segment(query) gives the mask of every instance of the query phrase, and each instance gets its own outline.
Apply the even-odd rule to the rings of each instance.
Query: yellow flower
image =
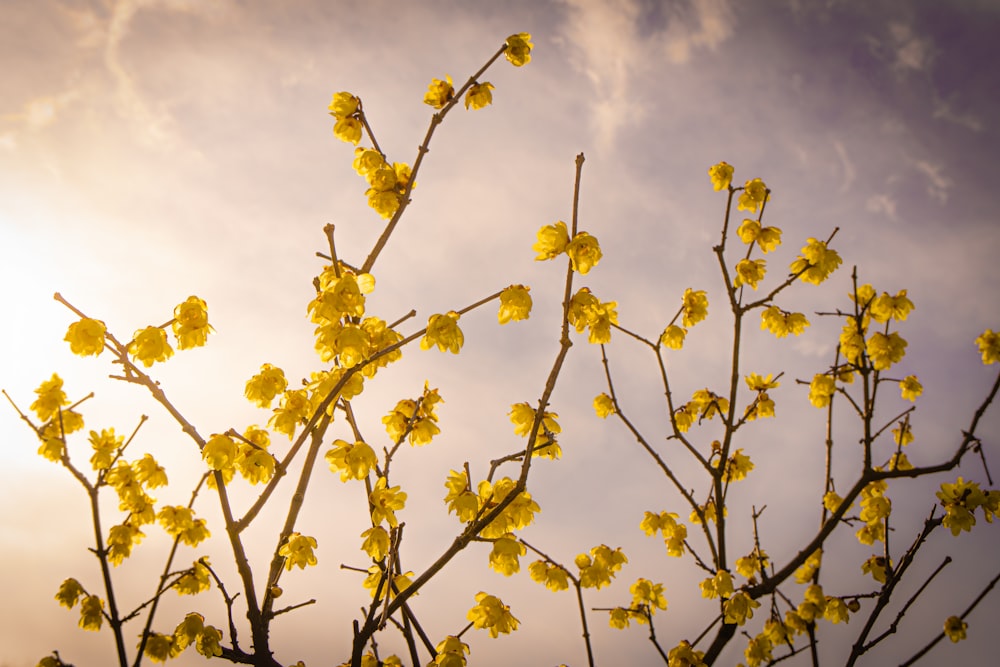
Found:
[[[317,542],[314,537],[304,536],[297,532],[292,532],[279,549],[279,556],[285,557],[284,568],[289,571],[296,565],[302,569],[309,565],[316,565],[318,561],[312,550],[317,547]]]
[[[436,345],[440,351],[450,351],[457,355],[464,343],[464,336],[458,325],[459,314],[451,310],[448,314],[433,314],[429,319],[426,333],[421,340],[420,347],[426,350]]]
[[[196,649],[198,653],[207,658],[221,656],[222,652],[221,642],[222,638],[222,632],[218,629],[212,626],[205,626],[204,632],[197,638],[196,645]]]
[[[54,372],[49,380],[43,382],[35,391],[38,397],[31,405],[30,409],[35,412],[41,421],[48,421],[58,414],[60,408],[70,403],[63,389],[63,380]]]
[[[63,581],[55,597],[59,601],[60,605],[69,609],[73,608],[80,597],[85,595],[85,591],[76,579],[70,578]]]
[[[377,463],[377,458],[373,448],[363,441],[358,441],[352,444],[340,439],[333,441],[333,448],[326,453],[325,457],[329,464],[331,471],[339,472],[342,482],[349,479],[364,480]]]
[[[209,589],[211,585],[210,571],[206,565],[208,558],[204,558],[194,562],[191,569],[182,575],[177,581],[174,586],[179,595],[194,595]]]
[[[766,200],[767,202],[770,197],[767,187],[759,177],[745,182],[743,190],[738,199],[738,210],[745,210],[753,212],[758,212]]]
[[[455,512],[460,521],[467,522],[474,519],[480,508],[480,497],[470,489],[468,479],[465,472],[458,472],[451,470],[445,484],[448,492],[444,500],[448,505],[448,513]]]
[[[164,468],[157,463],[151,454],[146,453],[142,458],[132,463],[132,467],[137,481],[148,489],[152,489],[164,486],[168,483],[167,476]]]
[[[848,624],[849,620],[849,610],[847,605],[841,598],[826,596],[826,604],[824,612],[824,617],[832,623],[837,624],[842,621]]]
[[[473,110],[477,110],[489,105],[492,103],[492,92],[495,88],[492,84],[488,82],[476,83],[471,86],[467,92],[465,99],[465,105],[466,109],[472,108]]]
[[[843,498],[833,490],[828,492],[823,495],[823,505],[831,513],[835,512],[843,502]]]
[[[669,325],[663,332],[659,339],[659,343],[672,349],[682,349],[687,331],[687,330],[676,325]]]
[[[598,417],[603,419],[616,412],[612,398],[605,393],[602,393],[593,399],[593,406]]]
[[[388,553],[390,545],[390,537],[388,532],[382,526],[375,526],[363,532],[361,536],[365,538],[361,547],[374,561],[381,561]]]
[[[425,95],[424,99],[424,103],[431,106],[436,109],[442,109],[454,96],[454,92],[453,83],[450,75],[446,75],[446,80],[441,80],[434,78],[428,87],[428,91]]]
[[[866,346],[863,333],[865,329],[859,330],[857,324],[857,319],[852,316],[848,316],[839,338],[840,351],[848,362],[852,364],[858,365],[862,354]]]
[[[347,118],[338,118],[336,123],[333,124],[333,135],[345,143],[357,145],[361,138],[361,121],[353,117]]]
[[[743,591],[738,591],[724,603],[723,608],[726,623],[734,623],[741,626],[749,619],[753,617],[753,609],[758,608],[761,604],[755,600],[751,599],[747,593]]]
[[[738,573],[748,579],[752,578],[759,572],[765,572],[769,562],[769,558],[766,553],[762,552],[758,553],[756,548],[752,553],[746,556],[738,558],[736,562],[736,569]]]
[[[914,467],[904,452],[894,452],[887,463],[888,470],[912,470]]]
[[[116,566],[120,565],[123,560],[131,555],[132,546],[139,544],[145,536],[139,528],[129,523],[124,523],[110,528],[107,540],[109,561]]]
[[[892,429],[893,437],[894,442],[899,445],[905,446],[913,442],[914,438],[911,427],[908,420],[904,420],[896,427]]]
[[[723,570],[719,570],[714,577],[707,578],[700,583],[703,598],[712,599],[719,597],[726,598],[732,597],[734,590],[732,576],[728,571]]]
[[[748,456],[744,455],[742,449],[736,449],[733,454],[726,462],[723,477],[724,482],[740,481],[746,478],[750,471],[754,470],[754,465]]]
[[[283,392],[287,387],[287,382],[282,369],[265,362],[261,367],[260,372],[247,381],[245,389],[245,397],[259,407],[268,408],[277,394]]]
[[[298,424],[305,419],[309,412],[311,406],[307,392],[303,389],[285,391],[278,408],[274,409],[274,413],[268,423],[273,430],[286,434],[291,439]]]
[[[103,429],[99,434],[95,431],[90,431],[89,441],[95,452],[90,460],[94,470],[102,470],[108,468],[111,464],[112,460],[117,449],[122,446],[124,438],[116,435],[113,428],[108,429]]]
[[[719,191],[724,189],[728,189],[731,183],[734,171],[734,167],[723,161],[709,168],[708,172],[711,179],[714,190]]]
[[[881,323],[885,323],[890,319],[894,319],[898,321],[905,321],[910,311],[914,309],[914,304],[908,299],[906,290],[901,290],[894,298],[887,293],[884,293],[880,296],[873,299],[870,304],[869,310],[872,318]]]
[[[152,662],[165,662],[169,659],[177,656],[182,652],[183,648],[178,645],[173,635],[167,635],[155,632],[150,632],[146,638],[144,653]]]
[[[756,240],[761,228],[760,222],[747,218],[740,225],[737,230],[737,234],[743,242],[745,244],[750,245]]]
[[[396,594],[403,591],[411,585],[413,572],[408,572],[394,575],[392,579],[391,585],[386,583],[386,577],[380,565],[377,564],[372,566],[368,569],[368,575],[363,583],[363,587],[369,590],[373,599],[377,592],[379,600],[385,599],[387,591],[390,598],[395,597]],[[374,666],[378,662],[373,660],[371,664]]]
[[[104,350],[106,327],[103,321],[83,317],[80,321],[72,323],[69,327],[64,340],[70,343],[71,351],[75,354],[82,356],[92,355],[97,356]]]
[[[508,61],[517,67],[527,64],[531,59],[530,52],[534,45],[530,40],[532,36],[528,33],[517,33],[509,36],[506,41],[505,56]]]
[[[683,296],[682,301],[683,327],[690,327],[705,319],[708,313],[708,302],[706,292],[703,290],[694,291],[687,287]]]
[[[816,374],[810,384],[809,400],[815,407],[820,408],[828,406],[835,391],[836,387],[834,378],[824,374]]]
[[[600,307],[600,300],[586,287],[581,287],[571,299],[568,309],[568,322],[573,325],[578,333],[583,331],[596,317],[596,312]]]
[[[819,285],[843,262],[837,252],[827,248],[826,242],[812,238],[808,238],[807,245],[802,248],[802,255],[791,264],[790,270],[793,275],[798,275],[802,281]]]
[[[379,525],[384,519],[392,528],[399,525],[394,511],[404,509],[407,493],[399,491],[399,486],[388,487],[387,479],[383,476],[378,479],[369,497],[373,525]]]
[[[495,539],[493,543],[493,548],[489,557],[489,564],[492,569],[507,576],[520,572],[519,557],[525,555],[527,549],[510,532]]]
[[[773,659],[772,652],[773,644],[766,636],[758,635],[759,636],[749,638],[747,647],[744,651],[744,655],[747,660],[748,667],[757,667],[766,662],[770,663]]]
[[[481,530],[480,536],[487,539],[492,539],[525,527],[533,522],[534,514],[541,510],[528,491],[522,491],[493,521]],[[479,503],[484,512],[489,511],[505,500],[515,487],[515,481],[505,476],[494,484],[487,480],[481,481],[477,487]]]
[[[822,560],[822,549],[817,549],[811,554],[795,572],[794,576],[797,583],[803,584],[812,580],[816,571],[821,566]]]
[[[864,574],[870,574],[875,581],[879,583],[885,584],[887,580],[887,563],[885,558],[881,556],[877,556],[873,555],[863,563],[861,568]]]
[[[967,623],[956,616],[951,616],[944,622],[944,632],[953,643],[956,643],[967,638]]]
[[[274,473],[276,464],[275,458],[266,450],[270,443],[270,437],[268,432],[255,426],[249,426],[244,433],[244,437],[254,444],[241,443],[238,447],[236,466],[242,476],[253,485],[270,480]]]
[[[590,549],[590,555],[580,554],[575,558],[575,563],[580,570],[579,580],[582,587],[599,589],[605,585],[610,585],[611,581],[615,574],[628,560],[620,548],[613,550],[604,544]]]
[[[792,313],[784,311],[776,306],[770,306],[762,312],[762,316],[761,329],[766,329],[779,338],[784,337],[791,333],[797,336],[802,333],[809,323],[806,317],[801,313]]]
[[[211,470],[222,470],[226,468],[230,468],[234,466],[237,453],[236,443],[228,435],[222,434],[215,434],[208,441],[202,451],[203,458]]]
[[[758,221],[751,219],[744,219],[737,231],[737,233],[745,244],[749,245],[756,242],[760,248],[764,253],[768,253],[775,249],[781,242],[782,229],[775,227],[762,227]]]
[[[901,391],[901,397],[906,400],[913,401],[922,394],[923,388],[917,377],[913,375],[908,375],[899,384]]]
[[[399,208],[400,204],[400,194],[393,190],[382,191],[371,188],[365,193],[368,197],[368,204],[372,208],[384,219],[389,219],[393,217]]]
[[[81,602],[81,614],[79,622],[79,627],[85,630],[92,631],[99,631],[103,622],[103,601],[98,597],[94,595],[87,595]]]
[[[495,638],[501,633],[508,634],[518,628],[519,621],[510,613],[510,608],[502,603],[501,599],[481,591],[475,597],[477,604],[467,613],[467,619],[472,622],[476,629],[488,629],[491,637]]]
[[[687,640],[683,640],[675,647],[668,652],[668,667],[707,667],[703,659],[705,655],[703,651],[694,650],[692,646]]]
[[[990,365],[994,363],[1000,362],[1000,333],[994,333],[992,329],[988,329],[976,339],[976,343],[982,356],[982,361],[984,365]]]
[[[717,414],[721,415],[728,412],[729,408],[729,401],[706,388],[694,392],[691,403],[694,404],[696,413],[700,418],[711,419]]]
[[[630,610],[622,607],[617,607],[609,610],[609,626],[618,629],[624,629],[629,626]]]
[[[539,560],[532,563],[529,567],[529,574],[534,581],[544,584],[546,588],[554,592],[568,589],[568,572],[558,565],[553,564],[551,565],[542,560]]]
[[[900,361],[905,354],[907,343],[896,331],[887,335],[877,331],[868,339],[866,350],[875,370],[887,370],[891,365]]]
[[[586,232],[579,232],[569,243],[565,249],[571,260],[573,270],[583,275],[587,274],[592,268],[598,264],[602,256],[601,250],[597,239]]]
[[[554,459],[560,458],[561,450],[552,436],[561,432],[561,427],[556,421],[558,415],[554,413],[545,411],[539,424],[533,451],[533,456],[542,456]],[[508,415],[515,427],[515,435],[526,436],[530,433],[531,427],[534,422],[536,412],[527,402],[511,405],[511,411]]]
[[[529,293],[530,288],[520,284],[509,286],[500,293],[500,306],[498,314],[499,324],[505,324],[511,321],[528,320],[532,306],[532,300]]]
[[[562,221],[557,221],[556,223],[542,227],[537,234],[538,241],[533,245],[533,250],[537,252],[536,261],[552,259],[564,252],[570,242],[566,223]]]
[[[755,260],[743,259],[735,267],[734,287],[739,287],[745,284],[749,285],[756,291],[758,283],[764,278],[766,261],[762,259]]]
[[[453,636],[448,636],[436,646],[437,655],[434,661],[427,666],[430,667],[466,667],[466,661],[465,654],[469,653],[469,647],[457,637]]]
[[[616,307],[618,302],[610,301],[612,302],[601,302],[598,307],[591,312],[592,319],[589,323],[588,342],[592,344],[605,344],[610,342],[611,338],[611,325],[618,323]]]
[[[172,328],[178,342],[178,349],[184,350],[205,345],[209,333],[213,330],[208,321],[206,302],[196,296],[190,296],[186,301],[175,307]]]
[[[355,157],[352,163],[353,168],[358,174],[367,178],[379,169],[387,167],[387,164],[383,155],[372,148],[357,147],[355,150]]]
[[[185,648],[196,641],[198,636],[205,631],[204,618],[200,613],[193,612],[187,614],[180,624],[175,628],[174,637],[181,649]]]
[[[779,387],[780,386],[780,382],[773,380],[773,374],[763,377],[756,373],[752,373],[744,378],[748,386],[751,391],[762,391]]]
[[[136,359],[142,362],[145,367],[150,367],[156,362],[164,362],[173,355],[173,350],[168,343],[166,332],[158,327],[150,326],[144,329],[136,331],[131,342],[127,346],[128,352]]]
[[[348,92],[338,92],[333,95],[332,100],[329,106],[330,115],[338,119],[352,116],[358,112],[360,102],[359,98]]]
[[[659,583],[654,583],[644,578],[640,578],[630,587],[630,591],[633,595],[632,606],[637,607],[645,605],[651,615],[655,614],[656,609],[666,610],[668,605],[667,601],[663,594],[663,584]]]
[[[976,508],[983,507],[985,516],[990,522],[995,509],[990,506],[991,502],[995,502],[995,492],[984,493],[976,482],[965,482],[960,476],[954,484],[943,483],[940,490],[936,494],[947,513],[941,522],[943,526],[950,529],[954,537],[965,531],[969,531],[977,523],[973,512]]]
[[[668,550],[668,555],[674,557],[682,557],[687,531],[686,526],[676,521],[678,515],[674,513],[662,512],[658,514],[647,511],[639,527],[649,536],[655,535],[656,531],[661,531]]]

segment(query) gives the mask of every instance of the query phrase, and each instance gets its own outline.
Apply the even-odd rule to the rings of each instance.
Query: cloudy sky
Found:
[[[531,285],[536,308],[530,321],[498,328],[491,307],[462,317],[467,347],[458,357],[413,349],[357,401],[373,442],[385,440],[379,419],[400,398],[418,395],[425,379],[441,389],[442,436],[431,447],[405,453],[392,470],[409,494],[406,567],[419,573],[460,529],[441,503],[446,472],[468,461],[480,479],[493,459],[521,446],[505,416],[511,403],[537,400],[556,350],[563,267],[533,261],[536,229],[570,215],[575,154],[585,153],[580,223],[601,241],[605,259],[581,281],[603,299],[617,301],[622,325],[653,339],[671,319],[686,287],[708,290],[711,316],[669,360],[673,385],[681,395],[726,381],[727,318],[714,254],[726,199],[711,189],[706,169],[722,159],[736,166],[736,183],[761,176],[773,191],[764,222],[784,229],[785,245],[767,261],[776,281],[808,237],[833,238],[845,264],[825,286],[792,289],[780,305],[807,312],[815,325],[799,339],[778,341],[751,326],[743,370],[784,375],[774,422],[747,429],[741,444],[758,464],[729,511],[735,525],[762,504],[765,549],[781,561],[816,527],[822,478],[822,417],[796,382],[831,364],[840,323],[811,314],[845,307],[852,266],[880,291],[906,290],[917,307],[901,331],[910,344],[896,375],[917,374],[926,388],[915,415],[911,461],[928,465],[948,455],[996,375],[979,363],[973,340],[986,328],[1000,329],[997,204],[992,169],[1000,149],[999,9],[995,3],[592,0],[422,3],[223,0],[7,0],[0,15],[0,267],[7,317],[0,331],[0,385],[25,409],[40,381],[59,371],[72,399],[96,392],[83,411],[89,427],[131,432],[142,413],[151,416],[133,447],[156,453],[172,476],[161,502],[185,503],[200,464],[192,445],[151,400],[109,380],[107,358],[72,358],[61,338],[73,316],[51,298],[56,291],[126,340],[136,328],[169,321],[174,305],[194,293],[207,300],[215,334],[207,348],[178,355],[155,375],[203,435],[268,419],[242,399],[243,383],[266,361],[298,379],[319,367],[305,310],[326,244],[321,227],[334,222],[339,256],[359,265],[383,227],[351,166],[352,147],[335,139],[327,107],[334,91],[358,94],[389,161],[413,162],[433,111],[421,102],[432,76],[464,82],[514,32],[533,34],[531,64],[518,69],[501,60],[483,77],[495,86],[493,107],[471,113],[456,107],[436,133],[403,222],[376,266],[370,311],[390,322],[416,308],[411,332],[430,314],[463,307],[514,282]],[[637,529],[644,510],[688,511],[619,423],[596,420],[589,401],[604,388],[599,351],[579,338],[552,401],[563,428],[563,461],[538,463],[529,486],[543,510],[524,538],[566,563],[599,543],[622,547],[631,560],[614,587],[588,594],[592,608],[628,603],[628,585],[640,576],[664,582],[670,607],[655,626],[665,646],[697,636],[713,615],[710,603],[697,600],[698,571]],[[5,466],[0,487],[0,547],[8,603],[0,608],[0,666],[32,665],[54,647],[77,665],[106,663],[113,645],[109,633],[84,633],[52,597],[64,577],[99,582],[84,492],[67,473],[36,455],[34,438],[9,407],[0,410]],[[285,577],[289,598],[321,601],[277,622],[273,640],[282,661],[334,665],[346,655],[351,617],[365,599],[347,565],[363,565],[355,536],[365,528],[360,496],[320,469],[299,528],[319,539],[320,567]],[[478,545],[459,558],[413,602],[434,638],[457,632],[480,589],[502,596],[522,623],[517,634],[497,640],[469,631],[472,665],[585,663],[575,606],[569,593],[551,594],[521,575],[508,580],[485,569],[488,548]],[[996,576],[997,528],[981,525],[957,542],[940,530],[916,564],[907,591],[915,590],[947,553],[955,559],[914,609],[872,662],[906,659]],[[608,350],[623,404],[681,471],[689,464],[663,443],[662,396],[652,358],[618,334]],[[961,475],[987,484],[982,464],[971,459],[948,478],[892,487],[895,549],[912,541],[930,510],[936,485]],[[589,617],[600,663],[656,664],[643,630],[611,631],[602,611]],[[989,630],[1000,604],[995,592],[969,618],[969,641],[938,646],[931,659],[977,663],[995,646]],[[144,601],[165,541],[152,529],[133,562],[117,570],[126,606]],[[872,554],[849,534],[823,581],[834,595],[863,590],[859,564]],[[836,663],[860,631],[861,620],[832,629],[820,649]],[[844,487],[853,479],[856,433],[845,420],[836,460]],[[980,430],[995,476],[998,419],[994,411]],[[189,608],[184,600],[167,605],[160,630],[169,631]],[[275,539],[265,528],[252,538],[262,564]],[[212,600],[198,606],[224,627],[222,606]],[[886,395],[885,420],[907,406]],[[742,641],[735,641],[722,663],[742,660]],[[82,437],[74,444],[77,461],[89,456]],[[746,544],[750,533],[734,528],[734,544]],[[224,569],[226,546],[209,551]],[[198,505],[213,522],[210,496]]]

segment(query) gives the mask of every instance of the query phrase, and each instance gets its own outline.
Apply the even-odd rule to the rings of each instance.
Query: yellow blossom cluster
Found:
[[[568,310],[568,322],[580,333],[588,328],[588,341],[593,344],[604,344],[611,341],[611,326],[618,324],[617,309],[617,302],[601,302],[586,286],[579,289],[570,302]]]
[[[580,585],[585,588],[600,588],[605,585],[610,585],[612,579],[615,575],[628,560],[620,548],[614,549],[602,544],[591,549],[589,554],[583,553],[577,555],[574,562],[579,569],[579,577]]]
[[[684,542],[687,537],[687,528],[684,524],[677,521],[678,514],[664,511],[659,513],[646,511],[640,527],[648,536],[652,536],[661,531],[667,549],[668,555],[674,557],[682,557],[684,549]]]
[[[496,638],[500,634],[508,634],[518,628],[519,621],[512,614],[509,607],[497,597],[480,591],[475,597],[477,604],[468,612],[467,617],[472,623],[475,628],[488,630],[491,637]]]
[[[532,248],[538,253],[535,260],[540,261],[553,259],[564,253],[569,256],[573,270],[583,275],[587,274],[593,267],[597,265],[602,257],[602,253],[597,238],[586,232],[577,232],[571,241],[565,221],[557,221],[556,223],[542,227],[537,234],[537,241]]]
[[[438,418],[436,412],[437,403],[444,402],[437,389],[430,389],[426,382],[422,395],[418,400],[406,399],[400,400],[391,412],[381,419],[390,438],[394,443],[399,443],[406,437],[411,445],[421,446],[430,443],[433,437],[441,432],[437,424]]]
[[[993,519],[1000,511],[1000,490],[989,490],[983,491],[976,482],[966,481],[961,477],[954,483],[943,483],[936,495],[945,510],[946,514],[942,521],[944,527],[949,528],[955,537],[963,531],[970,531],[976,522],[974,511],[979,508],[982,512],[983,517],[988,523],[992,523]]]
[[[554,413],[545,411],[539,421],[532,455],[553,459],[558,459],[561,455],[561,449],[554,436],[562,431],[557,421],[558,415]],[[524,437],[528,436],[536,418],[537,412],[526,401],[512,405],[508,415],[515,428],[515,434]]]
[[[194,646],[197,652],[205,658],[209,658],[222,655],[222,631],[215,627],[204,623],[204,617],[200,614],[193,612],[186,615],[185,619],[178,625],[172,634],[165,634],[152,632],[147,636],[143,654],[154,662],[162,662],[178,656],[189,646]]]

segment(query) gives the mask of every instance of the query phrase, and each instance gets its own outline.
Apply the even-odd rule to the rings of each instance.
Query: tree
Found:
[[[509,38],[456,92],[452,78],[433,79],[423,101],[436,110],[412,166],[391,162],[378,143],[359,96],[337,92],[330,106],[335,136],[356,146],[354,168],[366,180],[368,205],[389,222],[363,261],[339,258],[334,225],[324,227],[328,248],[308,306],[321,365],[297,389],[281,368],[266,362],[246,384],[246,398],[272,413],[267,424],[207,435],[182,414],[148,370],[175,355],[166,329],[171,329],[178,352],[204,345],[212,332],[205,301],[193,295],[175,308],[173,319],[120,339],[97,316],[56,295],[78,317],[65,336],[73,352],[87,357],[108,351],[120,369],[114,379],[137,385],[162,406],[196,446],[206,468],[185,505],[158,503],[148,492],[168,484],[166,471],[151,454],[133,455],[138,429],[126,438],[110,429],[90,431],[91,471],[75,462],[83,419],[78,409],[90,396],[72,402],[57,374],[40,385],[29,415],[14,406],[42,442],[38,453],[66,468],[86,490],[92,513],[100,583],[69,577],[56,595],[62,605],[80,609],[80,627],[97,631],[107,622],[121,665],[174,658],[187,648],[247,665],[288,665],[271,641],[274,622],[316,601],[280,602],[287,578],[318,564],[319,541],[299,520],[313,487],[334,482],[315,469],[320,453],[341,482],[354,488],[368,526],[359,537],[333,527],[337,540],[358,543],[370,566],[353,568],[371,597],[353,624],[350,664],[465,664],[469,649],[462,636],[475,628],[495,637],[518,630],[519,621],[500,595],[484,591],[471,594],[466,625],[435,637],[412,601],[469,546],[487,542],[490,567],[508,577],[521,571],[521,558],[532,554],[528,576],[553,591],[574,589],[587,660],[596,665],[590,630],[595,617],[584,593],[612,584],[629,560],[624,550],[599,543],[569,560],[522,534],[541,510],[528,486],[538,460],[561,458],[559,415],[548,408],[577,333],[600,352],[606,387],[592,405],[599,417],[615,417],[676,495],[671,506],[646,511],[638,529],[665,539],[665,557],[684,558],[704,573],[698,588],[709,604],[701,637],[664,637],[654,630],[654,616],[667,608],[663,582],[639,576],[619,606],[605,608],[611,627],[646,626],[653,649],[668,665],[713,664],[743,629],[747,664],[766,664],[795,655],[818,655],[818,638],[833,625],[856,619],[857,633],[844,657],[850,665],[892,635],[925,586],[900,603],[897,589],[921,548],[944,527],[957,537],[982,518],[990,522],[1000,506],[1000,493],[961,478],[941,483],[921,528],[905,540],[889,493],[907,480],[945,473],[978,454],[989,477],[977,427],[1000,386],[997,376],[947,457],[913,466],[904,449],[912,439],[911,408],[893,404],[918,399],[923,387],[915,376],[895,377],[891,371],[906,353],[899,329],[913,307],[905,290],[879,293],[854,270],[850,300],[809,315],[780,307],[787,291],[827,281],[843,262],[832,246],[837,230],[806,242],[784,276],[768,277],[765,257],[782,245],[782,231],[763,220],[772,192],[759,177],[734,187],[734,168],[722,161],[709,169],[710,182],[727,197],[719,242],[714,248],[731,317],[727,380],[722,386],[696,388],[688,401],[670,367],[670,357],[683,351],[691,329],[709,317],[707,292],[690,286],[661,334],[646,336],[618,322],[617,305],[576,284],[603,259],[598,238],[578,228],[584,156],[577,155],[571,219],[543,226],[533,247],[538,259],[565,261],[556,351],[536,400],[511,404],[508,415],[524,445],[501,457],[455,466],[444,481],[446,510],[462,525],[434,561],[416,573],[402,566],[408,494],[394,479],[404,447],[428,445],[439,432],[440,389],[429,386],[398,400],[375,426],[389,437],[380,453],[372,424],[358,417],[367,390],[412,342],[429,353],[460,353],[465,341],[461,318],[497,301],[500,325],[529,318],[533,303],[529,288],[515,283],[468,305],[430,316],[425,327],[411,323],[415,311],[394,320],[371,316],[367,297],[375,291],[374,267],[406,211],[435,130],[457,104],[474,111],[491,104],[493,85],[481,78],[502,57],[518,68],[530,62],[531,37],[521,32]],[[777,416],[773,390],[794,379],[748,371],[744,353],[760,312],[760,329],[781,340],[802,334],[815,316],[843,321],[835,357],[810,378],[795,378],[826,421],[824,484],[810,498],[820,519],[817,530],[801,536],[797,550],[778,560],[759,524],[776,521],[772,511],[736,496],[738,486],[755,468],[749,432]],[[647,349],[664,397],[658,433],[650,435],[621,398],[613,354],[620,339]],[[123,608],[113,569],[128,560],[155,522],[173,539],[151,596]],[[821,569],[844,532],[875,552],[859,566],[869,578],[849,590],[823,590]],[[176,624],[163,621],[159,608],[170,589],[187,596],[217,589],[225,621],[194,610]],[[277,489],[293,487],[286,512],[270,527],[274,545],[265,563],[249,557],[244,535],[270,516]],[[228,577],[206,556],[179,565],[180,546],[199,547],[213,535],[229,544],[236,572]],[[846,470],[839,468],[841,423],[834,408],[852,415],[861,441]],[[963,612],[947,617],[933,642],[961,639],[980,596]],[[1000,337],[989,329],[976,339],[984,365],[1000,361]],[[223,525],[211,528],[199,508],[205,485],[218,499]],[[404,638],[403,658],[378,653],[387,633]],[[110,528],[100,493],[114,490],[119,512]],[[143,624],[135,649],[127,645],[125,627]],[[288,436],[289,449],[272,448],[272,436]],[[261,488],[244,501],[241,483]],[[62,664],[57,652],[41,664]],[[874,629],[892,615],[887,631]],[[984,579],[983,596],[994,586]]]

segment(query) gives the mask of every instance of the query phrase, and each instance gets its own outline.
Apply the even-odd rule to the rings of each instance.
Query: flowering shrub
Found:
[[[57,374],[41,383],[24,419],[39,437],[39,454],[67,469],[86,491],[92,508],[100,573],[65,579],[54,596],[60,605],[78,611],[81,629],[110,632],[121,665],[168,661],[189,650],[243,664],[283,665],[282,647],[272,646],[271,623],[303,605],[279,606],[282,578],[322,565],[322,545],[298,520],[311,484],[343,484],[357,487],[367,527],[360,535],[339,535],[363,554],[358,583],[370,599],[350,628],[334,629],[352,640],[343,665],[466,665],[472,655],[463,635],[480,629],[493,638],[518,631],[520,620],[497,592],[470,592],[465,625],[441,636],[430,636],[409,601],[472,543],[489,543],[488,566],[508,578],[522,573],[552,592],[574,589],[588,664],[596,664],[585,591],[614,587],[630,560],[621,548],[597,543],[570,559],[520,533],[545,515],[528,488],[536,459],[560,460],[562,429],[550,401],[576,333],[602,357],[605,388],[592,402],[597,417],[617,422],[674,492],[674,501],[635,517],[635,530],[664,540],[664,557],[689,559],[706,574],[696,585],[704,599],[705,629],[698,637],[671,637],[653,625],[669,609],[665,581],[638,575],[615,607],[596,610],[616,630],[640,626],[652,644],[651,657],[673,667],[714,664],[727,644],[741,643],[746,665],[755,666],[813,652],[828,623],[860,627],[846,658],[850,665],[891,635],[922,586],[897,613],[890,632],[873,632],[917,553],[933,534],[948,532],[957,537],[1000,512],[1000,491],[949,473],[974,452],[986,461],[976,427],[1000,387],[998,375],[953,449],[940,461],[918,467],[909,461],[912,405],[900,411],[885,403],[918,402],[924,388],[917,376],[893,373],[907,351],[901,328],[914,306],[904,289],[889,295],[852,276],[850,298],[817,314],[843,322],[835,355],[810,378],[784,378],[780,370],[755,368],[744,356],[747,338],[756,327],[779,340],[800,336],[812,325],[807,315],[782,307],[787,292],[830,281],[844,263],[833,244],[837,231],[804,241],[798,256],[783,270],[772,255],[786,242],[782,230],[763,221],[773,193],[760,177],[734,186],[735,168],[724,161],[708,168],[710,184],[725,200],[719,243],[713,247],[727,300],[711,304],[704,286],[683,286],[674,316],[653,336],[632,330],[620,320],[616,301],[606,301],[577,281],[602,268],[599,238],[578,228],[578,196],[585,157],[578,155],[572,217],[542,226],[532,247],[537,261],[553,262],[562,298],[557,351],[537,399],[511,404],[508,416],[523,445],[475,476],[468,462],[449,471],[441,516],[454,514],[454,537],[432,564],[417,574],[400,565],[409,493],[395,481],[393,462],[404,441],[414,448],[431,445],[442,428],[436,409],[446,391],[426,384],[419,395],[401,397],[380,421],[390,444],[378,450],[371,430],[352,408],[383,369],[410,354],[461,353],[466,341],[462,317],[491,305],[501,326],[525,320],[532,314],[531,287],[515,283],[469,305],[431,315],[422,329],[405,318],[390,322],[369,312],[368,296],[376,290],[375,265],[411,201],[418,173],[435,130],[457,104],[472,112],[493,104],[494,85],[481,77],[501,56],[516,68],[531,62],[531,35],[513,34],[457,91],[450,75],[432,80],[422,101],[436,111],[412,166],[390,160],[377,142],[359,95],[338,91],[329,106],[335,137],[354,146],[353,168],[365,180],[368,205],[388,223],[368,255],[358,262],[339,259],[333,225],[324,228],[330,250],[307,305],[320,365],[299,388],[291,388],[284,370],[267,362],[245,384],[245,398],[270,414],[266,429],[255,425],[206,435],[179,412],[151,373],[178,353],[208,344],[213,332],[206,302],[194,295],[175,307],[172,320],[120,339],[99,319],[56,295],[78,317],[64,336],[75,355],[110,355],[123,381],[148,392],[185,431],[205,471],[186,505],[161,504],[148,492],[169,485],[168,473],[152,454],[134,455],[133,441],[108,428],[89,431],[90,467],[78,463],[85,420]],[[825,486],[810,498],[820,521],[815,533],[802,536],[797,552],[780,560],[770,555],[758,523],[772,517],[733,501],[733,490],[751,476],[779,474],[754,464],[754,443],[745,434],[751,422],[776,423],[780,409],[773,392],[784,383],[802,385],[801,392],[828,426]],[[621,344],[642,346],[663,386],[665,425],[656,438],[640,430],[620,397],[611,353]],[[731,318],[728,384],[687,390],[668,368],[671,355],[681,355],[708,316]],[[157,524],[173,541],[152,597],[124,606],[113,574]],[[920,533],[890,542],[893,490],[910,479],[947,473]],[[838,590],[820,577],[834,535],[847,531],[872,554],[856,564],[865,581],[858,589]],[[281,523],[270,528],[274,546],[269,563],[250,563],[243,534],[286,484],[295,489]],[[847,410],[862,431],[854,479],[835,483],[830,460],[835,410]],[[157,603],[171,590],[183,596],[209,595],[216,588],[228,614],[220,619],[193,610],[180,619],[164,619]],[[178,545],[198,549],[207,539],[228,541],[238,578],[226,582],[205,555],[181,564]],[[968,616],[982,596],[959,615],[943,616],[941,634],[913,653],[917,659],[944,637],[958,643],[969,630]],[[1000,362],[1000,336],[989,329],[975,339],[985,365]],[[202,482],[218,500],[224,524],[210,526],[199,510]],[[402,633],[409,654],[381,656],[377,647],[383,632]],[[254,501],[240,507],[229,490],[239,483],[260,489]],[[120,511],[110,526],[98,498],[113,490]],[[735,533],[752,536],[752,550],[734,553]],[[332,475],[313,466],[322,452]],[[64,665],[56,652],[38,664]],[[677,465],[682,453],[695,467]],[[125,628],[143,618],[140,632]],[[249,645],[236,637],[249,631]]]

